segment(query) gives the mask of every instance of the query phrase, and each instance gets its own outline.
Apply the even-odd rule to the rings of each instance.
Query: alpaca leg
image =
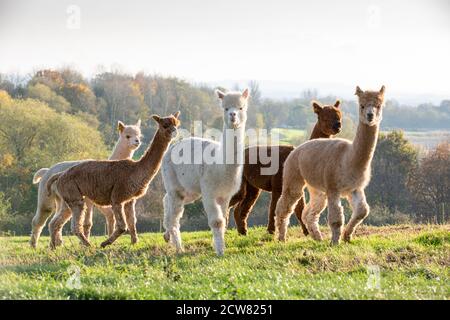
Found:
[[[302,229],[304,235],[307,236],[309,233],[306,226],[302,220],[302,215],[305,205],[304,197],[301,197],[301,198],[298,202],[294,210],[296,216]]]
[[[50,240],[50,248],[54,249],[59,246],[63,243],[62,238],[62,230],[65,224],[71,219],[72,213],[65,203],[63,201],[58,207],[58,211],[52,219],[49,224]]]
[[[328,203],[328,223],[331,229],[332,234],[331,243],[333,245],[339,244],[341,236],[342,231],[342,227],[344,223],[344,219],[343,208],[341,204],[340,195],[339,193],[330,193],[327,195]]]
[[[89,246],[91,245],[89,241],[85,236],[83,227],[85,211],[86,209],[86,205],[85,200],[81,199],[76,201],[71,201],[68,205],[72,213],[72,222],[71,227],[72,233],[78,237],[82,245]]]
[[[167,193],[164,197],[163,201],[164,207],[164,218],[163,225],[165,229],[164,238],[166,242],[170,241],[175,246],[178,253],[183,252],[180,230],[180,220],[183,214],[184,210],[184,206],[183,199],[176,194],[171,194]]]
[[[298,201],[303,195],[304,181],[301,177],[296,181],[292,181],[290,177],[285,177],[283,184],[283,191],[277,203],[275,211],[275,224],[278,231],[278,237],[279,241],[286,241],[287,230],[289,222],[290,217],[292,214]]]
[[[267,230],[269,234],[274,234],[275,232],[275,212],[277,203],[281,195],[281,192],[276,191],[272,191],[271,196],[271,200],[269,210],[268,223]]]
[[[248,230],[247,222],[249,214],[257,200],[261,191],[261,190],[252,186],[249,183],[246,188],[246,193],[245,197],[239,204],[235,209],[234,214],[238,233],[242,235],[246,235]]]
[[[115,222],[114,213],[111,207],[109,206],[107,207],[98,207],[99,211],[104,215],[106,222],[108,236],[111,236],[115,228]]]
[[[240,210],[238,210],[238,209],[240,205],[244,200],[246,196],[247,188],[247,183],[245,179],[245,177],[243,177],[239,191],[231,198],[229,206],[230,208],[233,207],[234,209],[234,218],[236,226],[238,230],[238,232],[241,227],[242,223],[240,214]],[[227,224],[228,226],[228,222],[227,220]]]
[[[225,228],[226,230],[228,226],[229,216],[229,205],[230,199],[225,199],[221,202],[220,206],[224,216],[225,222]]]
[[[113,203],[112,208],[116,222],[116,227],[114,231],[108,239],[101,243],[101,247],[103,248],[107,246],[112,244],[113,242],[117,240],[117,238],[127,231],[127,225],[125,221],[124,212],[124,205],[121,203]]]
[[[91,201],[87,200],[86,201],[86,208],[83,226],[83,231],[86,238],[87,239],[89,240],[92,227],[93,223],[93,204]]]
[[[131,244],[135,244],[138,242],[138,238],[136,226],[137,219],[136,218],[135,206],[136,200],[133,200],[125,204],[124,208],[127,225],[130,233],[131,239]]]
[[[225,225],[225,220],[221,208],[214,197],[208,196],[203,196],[202,200],[206,212],[208,217],[208,223],[212,231],[213,235],[214,246],[217,256],[223,256],[225,247],[224,239]]]
[[[46,201],[42,203],[38,201],[38,206],[35,215],[32,220],[32,230],[30,242],[31,247],[36,248],[39,238],[47,220],[51,215],[53,211],[53,201]]]
[[[320,231],[318,222],[320,217],[321,212],[324,210],[327,204],[327,199],[326,194],[320,191],[309,186],[308,190],[310,194],[310,200],[308,204],[303,211],[302,216],[302,220],[307,227],[308,231],[311,235],[314,240],[321,241],[322,239],[322,235]]]
[[[351,218],[346,227],[344,233],[344,240],[348,242],[351,241],[352,236],[357,226],[368,216],[370,209],[369,205],[367,203],[364,191],[362,190],[355,190],[348,198],[349,202],[352,208],[352,214]]]

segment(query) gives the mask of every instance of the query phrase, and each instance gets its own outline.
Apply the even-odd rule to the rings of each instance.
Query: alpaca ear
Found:
[[[246,99],[250,98],[249,97],[249,90],[247,87],[242,93],[242,97]]]
[[[140,127],[141,125],[141,119],[138,119],[138,120],[136,124],[137,127]]]
[[[218,89],[216,89],[215,92],[219,99],[223,99],[225,95],[225,93]]]
[[[178,111],[172,115],[174,116],[174,117],[178,119],[180,114],[180,111]]]
[[[359,85],[358,87],[357,85],[355,95],[359,96],[360,95],[364,92],[360,89]]]
[[[125,126],[123,122],[119,121],[118,122],[118,127],[117,127],[119,132],[122,133],[125,128]]]
[[[152,117],[155,121],[159,123],[161,120],[161,118],[157,115],[152,115]]]
[[[384,95],[385,90],[385,86],[383,85],[380,90],[379,93]]]
[[[339,101],[341,100],[336,100],[335,105],[334,103],[334,107],[339,108],[341,102]]]
[[[316,114],[319,114],[322,110],[323,108],[318,102],[314,101],[312,103],[313,109]]]

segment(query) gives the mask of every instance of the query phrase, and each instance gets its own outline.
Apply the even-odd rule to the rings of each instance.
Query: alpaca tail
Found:
[[[63,172],[62,172],[52,175],[48,180],[46,186],[47,192],[49,197],[51,195],[52,191],[52,187],[54,182],[60,177]]]
[[[34,174],[33,179],[33,184],[37,184],[42,178],[50,169],[48,168],[41,168]]]

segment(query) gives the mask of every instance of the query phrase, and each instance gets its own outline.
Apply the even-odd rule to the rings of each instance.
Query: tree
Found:
[[[405,139],[402,131],[393,131],[387,134],[380,134],[379,140],[377,145],[372,164],[372,177],[366,193],[370,203],[374,203],[387,208],[393,212],[396,210],[406,212],[410,210],[411,197],[410,193],[406,185],[409,173],[416,169],[418,161],[418,151]]]
[[[417,169],[411,173],[408,183],[408,187],[413,195],[415,201],[417,214],[420,220],[430,222],[436,222],[445,223],[448,218],[448,212],[450,204],[450,142],[441,142],[435,149],[431,151],[421,160],[420,165]]]
[[[37,99],[41,101],[45,102],[53,109],[59,112],[66,112],[70,111],[71,107],[70,103],[63,97],[58,95],[47,86],[40,83],[35,83],[37,84],[28,86],[27,91],[27,97]]]
[[[106,158],[108,153],[100,133],[87,125],[79,117],[58,113],[42,102],[34,99],[13,99],[3,91],[0,91],[0,119],[2,120],[0,128],[0,182],[1,190],[9,200],[13,211],[22,214],[29,214],[35,206],[36,189],[31,183],[32,176],[37,169],[50,166],[60,161],[95,158],[100,159]]]

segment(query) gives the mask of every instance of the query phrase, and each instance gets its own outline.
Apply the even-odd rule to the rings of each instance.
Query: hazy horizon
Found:
[[[29,73],[38,69],[71,66],[89,78],[102,69],[117,68],[130,73],[141,71],[179,77],[195,83],[222,84],[244,83],[250,79],[260,82],[264,97],[289,98],[307,88],[317,88],[321,94],[331,94],[350,99],[357,84],[364,88],[377,88],[384,84],[388,89],[388,95],[404,103],[437,102],[450,96],[447,76],[450,72],[450,2],[443,0],[425,1],[365,1],[349,0],[344,3],[321,0],[310,3],[295,1],[269,1],[262,3],[253,0],[243,3],[233,0],[225,3],[212,1],[129,1],[123,4],[103,0],[92,3],[88,1],[49,1],[32,2],[7,0],[0,3],[0,40],[3,46],[0,52],[0,73]]]

